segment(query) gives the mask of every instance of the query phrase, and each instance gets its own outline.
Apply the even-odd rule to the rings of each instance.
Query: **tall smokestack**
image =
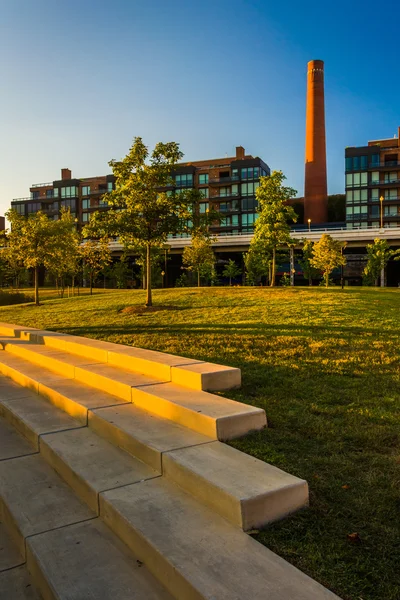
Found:
[[[322,223],[327,221],[327,178],[326,155],[325,119],[324,96],[324,63],[321,59],[308,62],[307,79],[306,131],[305,164],[304,216],[304,222]]]

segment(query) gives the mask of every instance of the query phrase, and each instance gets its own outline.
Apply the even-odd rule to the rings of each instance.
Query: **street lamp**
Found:
[[[380,228],[383,229],[383,205],[384,197],[382,196],[381,195],[379,199],[380,201]]]
[[[308,229],[309,233],[311,229],[311,220],[312,219],[308,218]]]
[[[161,271],[162,281],[162,286],[164,289],[164,280],[165,272],[163,271]]]

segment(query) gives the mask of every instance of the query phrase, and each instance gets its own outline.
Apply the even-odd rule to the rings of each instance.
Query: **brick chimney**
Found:
[[[61,168],[61,179],[64,180],[69,180],[73,177],[72,176],[71,170],[67,168],[63,168],[62,170]]]
[[[326,154],[325,121],[324,92],[324,62],[320,60],[313,60],[308,63],[307,84],[306,129],[305,172],[304,211],[304,222],[307,223],[309,219],[313,224],[327,222],[327,177]]]
[[[245,156],[245,149],[241,146],[237,146],[236,149],[236,159],[239,160],[244,160]]]

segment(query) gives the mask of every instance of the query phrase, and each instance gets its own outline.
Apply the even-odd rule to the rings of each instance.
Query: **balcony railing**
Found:
[[[398,166],[400,165],[400,161],[383,161],[385,162],[375,163],[371,163],[369,164],[369,168],[374,168],[387,167]]]
[[[53,186],[53,182],[48,182],[46,183],[42,183],[34,184],[30,187],[34,188],[43,187]]]
[[[231,177],[225,177],[215,178],[209,179],[209,184],[218,183],[228,183],[235,182],[239,181],[239,176],[235,176]]]
[[[222,200],[230,198],[235,198],[240,196],[241,195],[237,192],[231,192],[226,194],[213,196],[212,196],[207,199],[211,201],[216,200]]]

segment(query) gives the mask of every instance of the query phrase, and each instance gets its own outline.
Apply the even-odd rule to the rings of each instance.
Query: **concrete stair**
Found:
[[[160,402],[169,401],[177,405],[199,406],[203,395],[215,398],[214,414],[206,417],[218,421],[217,415],[226,399],[198,390],[169,383],[145,383],[132,388],[131,402],[73,378],[53,371],[54,362],[45,363],[46,357],[61,362],[65,347],[55,351],[37,343],[44,334],[30,329],[28,341],[25,329],[20,329],[14,344],[7,338],[1,338],[6,352],[0,352],[0,372],[14,380],[0,377],[0,520],[4,522],[37,588],[44,598],[175,598],[179,600],[266,598],[270,600],[332,600],[337,597],[253,540],[244,531],[265,525],[307,505],[308,493],[306,482],[238,451],[218,441],[218,427],[197,429],[183,425],[172,411],[167,417],[145,403],[139,406],[133,401],[133,394],[159,395]],[[76,359],[89,360],[76,354],[66,357],[68,366]],[[118,369],[107,364],[97,363],[96,368]],[[90,364],[74,364],[75,369],[86,369]],[[130,376],[152,377],[131,371]],[[25,566],[15,565],[25,576]],[[39,350],[49,350],[52,356]]]

